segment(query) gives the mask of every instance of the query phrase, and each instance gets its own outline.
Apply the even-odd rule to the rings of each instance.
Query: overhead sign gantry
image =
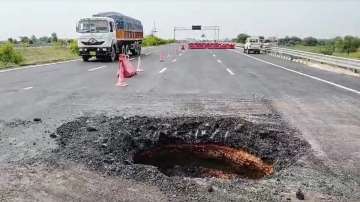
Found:
[[[192,25],[192,27],[174,27],[173,32],[173,37],[175,41],[176,39],[176,32],[179,31],[196,31],[200,30],[209,31],[214,31],[214,40],[217,41],[215,40],[219,41],[220,37],[220,26],[208,26],[196,25]]]

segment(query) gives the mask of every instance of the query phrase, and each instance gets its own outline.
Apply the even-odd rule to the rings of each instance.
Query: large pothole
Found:
[[[67,123],[59,127],[52,137],[56,138],[59,147],[55,152],[55,159],[62,158],[83,163],[93,168],[120,175],[131,176],[136,179],[141,179],[149,177],[156,178],[164,174],[168,176],[215,177],[230,179],[241,177],[242,178],[258,179],[272,174],[297,161],[309,148],[309,144],[300,138],[296,130],[290,128],[276,115],[266,115],[263,123],[247,121],[239,117],[168,117],[163,118],[151,117],[107,117],[103,116],[91,117],[83,117]],[[146,165],[152,166],[156,170],[150,171]]]
[[[135,154],[134,159],[134,163],[139,163],[152,165],[158,167],[160,171],[169,176],[207,177],[213,177],[227,179],[232,179],[238,177],[256,179],[271,175],[273,171],[272,165],[264,162],[259,158],[241,149],[237,149],[213,144],[201,144],[197,145],[187,144],[177,144],[175,145],[166,145],[158,147],[142,152]]]

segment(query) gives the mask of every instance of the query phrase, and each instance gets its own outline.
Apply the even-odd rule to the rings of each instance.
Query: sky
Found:
[[[150,34],[155,22],[158,32],[158,36],[165,38],[173,38],[173,26],[191,27],[191,25],[206,25],[211,26],[215,25],[221,27],[220,38],[233,38],[240,33],[246,33],[252,35],[274,36],[278,37],[289,36],[296,36],[303,37],[312,36],[320,38],[331,38],[336,36],[353,35],[360,36],[360,0],[0,0],[0,40],[5,40],[11,37],[16,38],[20,36],[47,36],[55,32],[62,38],[73,38],[77,36],[75,29],[76,22],[80,19],[99,12],[110,11],[116,11],[141,20],[144,26],[145,34]],[[176,33],[177,39],[188,38],[198,38],[204,33],[208,39],[213,39],[215,35],[213,31],[185,31]]]

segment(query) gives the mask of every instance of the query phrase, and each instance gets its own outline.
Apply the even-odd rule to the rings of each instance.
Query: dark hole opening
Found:
[[[163,173],[168,176],[205,177],[213,177],[225,179],[231,179],[239,177],[253,179],[259,179],[265,176],[271,175],[273,172],[273,166],[264,162],[259,158],[241,149],[237,149],[228,147],[211,144],[205,145],[199,145],[181,144],[179,145],[165,145],[135,154],[134,158],[134,162],[138,164],[144,164],[156,166]]]

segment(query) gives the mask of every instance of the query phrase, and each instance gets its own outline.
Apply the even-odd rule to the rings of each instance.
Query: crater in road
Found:
[[[166,176],[197,177],[195,178],[212,177],[230,179],[242,178],[247,179],[257,179],[271,175],[276,172],[293,163],[309,149],[308,143],[299,138],[296,131],[288,127],[275,115],[270,115],[267,122],[261,123],[250,122],[239,117],[205,116],[197,117],[114,117],[97,116],[93,117],[82,117],[62,125],[52,134],[59,146],[51,158],[56,161],[62,159],[80,162],[94,169],[117,175],[122,175],[136,179],[145,180],[149,175],[156,179]]]

